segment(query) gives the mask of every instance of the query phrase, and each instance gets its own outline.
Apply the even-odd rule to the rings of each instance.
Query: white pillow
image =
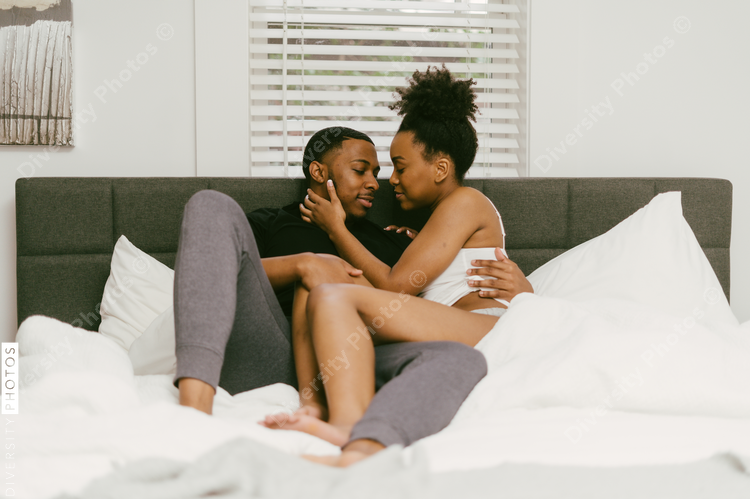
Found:
[[[135,339],[140,336],[159,314],[172,305],[174,271],[157,260],[137,248],[123,235],[118,240],[115,246],[111,263],[111,272],[105,287],[100,309],[101,315],[100,333],[111,339],[127,351]]]
[[[176,374],[175,333],[173,307],[170,306],[153,321],[139,338],[133,342],[128,353],[133,366],[135,375],[166,374]]]
[[[527,277],[539,295],[578,301],[596,298],[615,298],[628,300],[651,306],[689,321],[693,320],[707,326],[718,323],[734,326],[739,324],[731,310],[720,283],[692,231],[682,215],[681,192],[670,192],[657,195],[648,204],[607,232],[568,251],[539,268]]]

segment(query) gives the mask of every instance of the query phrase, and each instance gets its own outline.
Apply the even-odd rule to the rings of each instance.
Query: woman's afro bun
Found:
[[[396,111],[403,119],[398,131],[414,133],[414,142],[423,146],[423,158],[427,161],[431,161],[439,154],[449,155],[455,167],[455,176],[460,184],[474,160],[478,147],[477,133],[469,120],[476,122],[475,115],[478,109],[475,103],[476,95],[472,86],[477,83],[472,79],[457,81],[443,63],[442,68],[428,67],[425,72],[415,71],[409,81],[409,87],[396,89],[399,99],[388,107]]]
[[[408,87],[395,89],[401,99],[388,106],[392,110],[397,110],[398,115],[403,116],[408,115],[422,117],[429,120],[442,121],[442,120],[457,121],[468,119],[476,122],[475,115],[478,109],[475,103],[476,94],[471,86],[477,84],[473,79],[463,80],[457,80],[443,64],[442,68],[428,67],[425,72],[415,71],[410,79]]]

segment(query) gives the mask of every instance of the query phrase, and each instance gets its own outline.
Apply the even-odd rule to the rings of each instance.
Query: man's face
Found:
[[[334,152],[325,160],[329,170],[329,177],[333,180],[337,195],[347,215],[347,221],[352,219],[363,218],[373,203],[375,192],[378,188],[377,175],[380,169],[375,148],[372,144],[364,140],[354,139],[345,139],[342,144],[342,148]]]

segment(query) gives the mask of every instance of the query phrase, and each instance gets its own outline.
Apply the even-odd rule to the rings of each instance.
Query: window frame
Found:
[[[250,175],[250,114],[249,35],[251,26],[248,1],[231,0],[195,0],[195,66],[196,110],[196,176],[246,177]],[[519,60],[519,103],[515,106],[519,114],[519,151],[518,176],[529,176],[528,154],[529,132],[528,108],[529,66],[530,0],[514,0],[521,11],[519,15],[521,51],[527,55]],[[223,57],[216,57],[216,53],[222,53]]]

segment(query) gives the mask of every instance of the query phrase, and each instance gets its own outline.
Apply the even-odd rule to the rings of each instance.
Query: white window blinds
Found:
[[[250,159],[252,176],[301,176],[302,149],[309,137],[319,129],[340,124],[369,134],[375,143],[383,176],[391,175],[392,167],[388,147],[402,119],[387,107],[394,99],[394,88],[405,86],[413,71],[444,64],[459,78],[473,77],[477,82],[479,114],[475,126],[479,136],[479,150],[468,177],[508,175],[508,167],[515,173],[519,152],[518,20],[518,7],[508,0],[461,1],[313,0],[249,0],[250,34]]]

